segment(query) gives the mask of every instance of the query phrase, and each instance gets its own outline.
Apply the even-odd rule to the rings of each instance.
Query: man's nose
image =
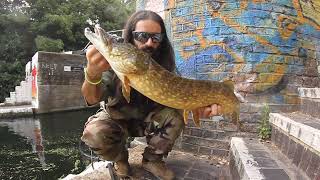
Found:
[[[154,44],[152,40],[152,38],[149,38],[145,44],[146,45],[152,47],[154,46]]]

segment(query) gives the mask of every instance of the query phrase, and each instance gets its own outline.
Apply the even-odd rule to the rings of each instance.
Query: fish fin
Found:
[[[199,127],[200,127],[200,114],[198,109],[194,109],[196,110],[192,110],[193,120],[196,126]]]
[[[187,125],[188,121],[189,110],[184,110],[183,113],[183,117],[185,125],[186,123]]]
[[[131,88],[129,84],[130,84],[130,82],[127,76],[124,76],[124,79],[122,83],[122,91],[123,95],[128,103],[130,103],[130,94]]]
[[[230,88],[233,92],[234,90],[234,82],[231,80],[227,80],[223,81],[223,84]]]

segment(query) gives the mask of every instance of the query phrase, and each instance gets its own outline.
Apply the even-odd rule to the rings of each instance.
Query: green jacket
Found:
[[[116,75],[113,70],[109,70],[109,71],[103,73],[103,82],[102,80],[103,93],[102,100],[103,100],[110,105],[109,106],[113,107],[118,111],[124,114],[130,119],[139,119],[144,120],[147,115],[151,112],[154,111],[158,111],[166,107],[162,105],[157,103],[143,95],[134,89],[132,87],[131,92],[130,99],[130,103],[128,103],[125,99],[122,94],[122,89],[121,87],[122,85],[120,80]]]

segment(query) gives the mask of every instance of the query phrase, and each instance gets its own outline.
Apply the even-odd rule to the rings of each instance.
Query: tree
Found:
[[[128,6],[123,5],[120,0],[67,0],[26,0],[30,5],[30,16],[32,20],[31,31],[38,35],[53,39],[61,39],[64,45],[64,49],[65,51],[80,49],[88,42],[83,33],[84,28],[93,25],[89,22],[99,23],[104,29],[111,30],[122,29],[123,26],[128,16],[132,13],[132,9]]]
[[[0,94],[0,102],[3,102],[4,98],[9,96],[9,91],[14,91],[14,87],[24,78],[24,70],[23,66],[31,59],[35,52],[40,50],[45,51],[51,51],[58,52],[82,49],[88,42],[83,33],[85,27],[89,27],[96,23],[100,23],[101,26],[107,30],[117,30],[122,28],[128,16],[132,13],[134,4],[132,3],[125,4],[120,0],[27,0],[2,0],[0,3],[0,41],[1,45],[0,52],[0,89],[2,90]]]
[[[63,49],[63,43],[61,39],[54,40],[54,39],[43,37],[45,36],[37,36],[35,40],[36,46],[39,51],[44,51],[57,52],[61,52]]]
[[[24,67],[23,67],[32,55],[32,46],[29,39],[30,37],[30,32],[26,31],[30,25],[29,18],[20,12],[12,12],[8,10],[8,14],[0,14],[0,42],[1,46],[0,51],[0,90],[0,102],[4,101],[4,98],[9,96],[9,92],[14,90],[15,86],[18,85],[23,78],[24,74]]]

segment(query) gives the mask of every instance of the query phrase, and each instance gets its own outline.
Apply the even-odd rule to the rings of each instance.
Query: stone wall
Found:
[[[188,78],[222,81],[231,78],[235,83],[235,90],[242,99],[240,120],[242,125],[231,130],[239,130],[249,132],[255,132],[260,118],[260,114],[263,104],[269,104],[273,112],[283,111],[288,112],[298,110],[300,102],[298,94],[298,87],[320,87],[320,81],[319,75],[320,55],[320,1],[313,0],[307,1],[299,0],[239,1],[230,0],[226,1],[200,0],[166,0],[162,1],[152,0],[137,0],[137,10],[145,9],[154,11],[164,18],[168,33],[175,50],[177,68],[181,75]],[[200,145],[203,140],[201,139],[206,130],[200,127],[200,130],[187,129],[182,139],[186,144],[193,131],[199,133],[194,136],[199,142],[188,144],[195,146],[195,152],[199,152]],[[208,130],[217,131],[217,127],[213,126]],[[189,124],[186,128],[192,128]]]
[[[33,64],[35,64],[37,70],[36,77],[36,94],[34,99],[37,103],[37,113],[44,113],[56,111],[77,109],[82,108],[86,106],[80,91],[84,79],[83,72],[83,67],[85,66],[86,60],[84,56],[59,53],[37,52],[33,58]]]

